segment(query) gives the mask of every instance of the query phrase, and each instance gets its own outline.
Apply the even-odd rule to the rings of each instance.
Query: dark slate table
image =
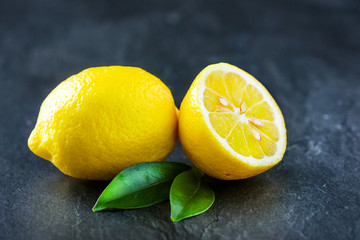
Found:
[[[306,0],[184,1],[81,1],[42,0],[30,1],[11,0],[1,2],[0,13],[0,210],[0,239],[360,239],[360,100],[360,3],[354,0]],[[229,62],[250,72],[265,85],[277,101],[284,115],[288,132],[288,147],[283,161],[271,170],[250,179],[230,182],[218,181],[211,182],[217,197],[212,208],[204,214],[178,223],[172,223],[169,218],[170,211],[168,202],[144,209],[94,213],[90,210],[107,182],[78,180],[64,175],[50,163],[32,154],[27,146],[27,139],[35,123],[41,102],[54,87],[69,76],[89,67],[105,65],[131,65],[141,67],[161,78],[171,89],[178,107],[197,73],[209,63]],[[189,162],[178,145],[168,160]]]

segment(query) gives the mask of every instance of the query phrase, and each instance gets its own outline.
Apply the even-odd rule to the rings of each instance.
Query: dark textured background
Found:
[[[1,1],[0,13],[0,239],[231,239],[360,239],[360,95],[360,3],[354,0],[305,0],[185,1],[82,1],[58,0],[16,1]],[[94,213],[90,209],[107,183],[73,179],[62,174],[51,163],[33,155],[27,147],[27,139],[35,123],[41,102],[54,87],[69,76],[89,67],[104,65],[132,65],[141,67],[161,78],[171,89],[178,107],[197,73],[208,64],[221,61],[229,62],[250,72],[267,87],[283,111],[288,131],[288,147],[283,161],[267,172],[246,180],[228,182],[214,181],[212,185],[216,194],[216,200],[212,208],[204,214],[178,223],[172,223],[169,218],[169,204],[165,203],[144,209]],[[169,159],[188,162],[179,145]]]

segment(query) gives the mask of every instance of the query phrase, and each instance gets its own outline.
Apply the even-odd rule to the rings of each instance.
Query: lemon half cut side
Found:
[[[248,73],[232,65],[225,63],[219,63],[208,66],[197,76],[181,104],[179,122],[179,137],[185,153],[197,168],[211,176],[222,179],[238,179],[250,177],[265,171],[278,163],[283,157],[286,147],[286,127],[281,111],[273,98],[261,83]]]

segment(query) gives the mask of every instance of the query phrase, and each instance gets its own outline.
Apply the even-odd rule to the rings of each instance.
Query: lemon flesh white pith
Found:
[[[282,113],[274,100],[262,84],[249,74],[234,66],[224,63],[219,63],[207,67],[197,76],[181,104],[179,122],[179,137],[185,153],[194,164],[198,168],[207,174],[216,178],[228,180],[246,178],[256,175],[270,168],[281,161],[286,148],[286,130]]]
[[[170,91],[161,80],[140,68],[132,67],[114,66],[110,67],[99,67],[87,69],[76,75],[72,76],[63,82],[52,91],[44,101],[41,107],[36,125],[29,138],[28,143],[30,149],[37,155],[45,159],[49,160],[63,172],[68,175],[79,178],[86,179],[108,180],[113,178],[123,169],[140,162],[162,161],[175,148],[177,135],[177,109]]]

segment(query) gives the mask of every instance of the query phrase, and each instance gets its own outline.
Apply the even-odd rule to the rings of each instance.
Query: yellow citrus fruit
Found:
[[[161,80],[149,73],[139,68],[133,67],[111,66],[90,68],[70,77],[55,88],[47,97],[42,104],[36,125],[29,138],[28,143],[29,148],[37,155],[50,161],[64,173],[77,178],[102,180],[111,179],[122,170],[132,165],[143,162],[163,161],[176,145],[177,131],[177,110],[171,92]]]
[[[210,65],[200,72],[192,84],[181,105],[179,120],[179,136],[184,152],[196,167],[212,177],[228,180],[247,178],[265,171],[278,163],[282,158],[286,148],[286,130],[284,121],[281,111],[272,97],[262,84],[246,72],[232,65],[224,63]]]

